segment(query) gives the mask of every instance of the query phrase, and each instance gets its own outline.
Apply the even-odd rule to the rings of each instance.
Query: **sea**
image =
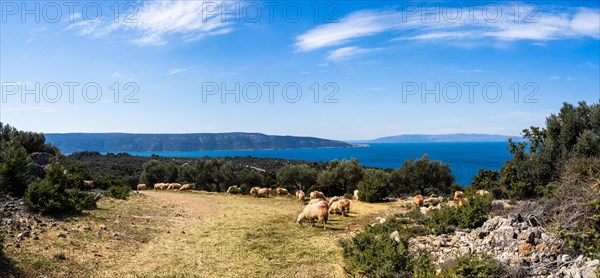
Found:
[[[340,160],[355,158],[363,165],[371,167],[388,168],[399,168],[405,160],[412,160],[417,159],[427,154],[431,160],[438,160],[449,165],[457,183],[461,185],[469,185],[472,179],[477,173],[479,169],[499,170],[505,162],[511,157],[507,148],[508,142],[421,142],[417,143],[359,143],[360,147],[346,148],[316,148],[294,149],[256,150],[199,151],[173,152],[130,152],[131,155],[146,156],[156,155],[168,157],[242,157],[275,158],[326,162],[336,159]]]

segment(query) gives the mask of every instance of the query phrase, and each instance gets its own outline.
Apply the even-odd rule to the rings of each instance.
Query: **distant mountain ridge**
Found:
[[[269,135],[258,133],[251,133],[233,132],[231,133],[204,133],[182,134],[141,134],[119,133],[46,133],[45,136],[48,142],[56,146],[64,153],[83,151],[116,152],[163,152],[219,150],[275,149],[315,148],[346,147],[354,146],[345,142],[312,137],[284,136]]]
[[[468,134],[461,133],[457,134],[441,134],[437,135],[415,134],[407,134],[403,135],[389,136],[377,138],[369,142],[378,143],[392,143],[415,142],[506,142],[510,138],[516,141],[522,141],[522,138],[519,136],[512,136],[489,134]]]

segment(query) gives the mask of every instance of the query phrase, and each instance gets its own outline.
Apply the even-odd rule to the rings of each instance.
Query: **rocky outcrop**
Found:
[[[573,257],[564,250],[562,241],[539,225],[535,217],[523,217],[519,215],[507,217],[498,216],[491,218],[479,228],[468,231],[458,231],[453,234],[449,234],[437,236],[432,235],[413,238],[409,240],[409,248],[412,253],[420,249],[430,253],[433,257],[436,265],[440,266],[460,256],[469,254],[486,255],[514,268],[525,268],[531,277],[596,277],[595,271],[600,260],[592,260],[583,256]],[[393,233],[389,236],[394,240],[398,236]]]

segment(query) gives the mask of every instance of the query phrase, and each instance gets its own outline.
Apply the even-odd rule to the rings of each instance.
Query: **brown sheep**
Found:
[[[146,189],[146,185],[144,184],[137,184],[136,188],[138,192],[140,190],[144,190]]]
[[[455,191],[454,196],[454,200],[458,200],[464,196],[464,193],[461,191]]]
[[[340,199],[329,204],[329,212],[332,213],[340,212],[344,217],[348,215],[346,214],[349,213],[350,207],[350,201],[347,199]]]
[[[187,184],[183,184],[180,188],[179,190],[181,191],[188,190],[192,190],[194,188],[194,184],[188,183]]]
[[[424,199],[422,195],[419,194],[415,196],[415,201],[416,205],[420,207],[423,206],[424,202]]]
[[[276,187],[276,195],[279,196],[288,196],[289,194],[287,190],[287,189],[282,188],[278,187],[277,189]]]
[[[258,191],[261,189],[258,187],[252,187],[250,191],[250,195],[257,197],[258,197]]]
[[[322,192],[318,191],[314,191],[310,193],[310,199],[325,199],[325,195]]]
[[[300,213],[297,219],[297,223],[301,225],[303,221],[310,221],[313,226],[316,219],[317,220],[322,223],[325,230],[329,215],[327,202],[325,200],[312,204],[307,205],[304,209],[302,213]]]
[[[271,189],[269,188],[262,188],[258,190],[257,195],[257,196],[261,197],[263,196],[268,198],[271,193]]]
[[[464,198],[460,198],[458,201],[458,206],[460,207],[464,205],[468,204],[468,199],[463,197]]]
[[[90,190],[94,188],[94,186],[93,181],[89,180],[84,180],[84,187],[86,190]]]
[[[311,204],[313,204],[323,201],[327,202],[326,199],[323,199],[319,198],[317,199],[310,199],[309,204],[308,202],[309,206]]]
[[[174,189],[172,190],[177,190],[181,188],[181,184],[177,183],[170,183],[167,188],[167,190]]]
[[[297,190],[296,193],[297,198],[303,203],[305,199],[305,193],[301,190]]]
[[[336,196],[335,197],[329,198],[328,203],[330,207],[331,205],[331,204],[337,201],[342,199],[342,197]]]
[[[478,190],[477,190],[476,194],[482,196],[490,195],[490,192],[486,190],[480,190],[482,189]]]

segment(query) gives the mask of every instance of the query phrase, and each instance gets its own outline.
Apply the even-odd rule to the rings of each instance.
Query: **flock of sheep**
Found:
[[[301,225],[305,221],[309,221],[314,227],[315,221],[323,223],[324,230],[326,226],[330,214],[339,213],[344,217],[350,212],[350,200],[342,197],[335,197],[327,198],[321,191],[314,191],[309,194],[308,203],[303,210],[298,216],[297,223]],[[427,214],[432,210],[441,209],[443,203],[453,207],[457,206],[461,207],[469,202],[462,191],[455,191],[454,198],[450,200],[445,197],[434,197],[425,198],[421,195],[416,195],[414,199],[415,203],[423,214]],[[274,190],[268,188],[252,187],[249,193],[253,197],[268,197],[272,195],[277,196],[290,197],[294,196],[284,188],[279,187]],[[194,189],[196,185],[189,183],[185,184],[175,183],[157,183],[153,185],[155,190],[170,190],[181,191]],[[306,203],[306,194],[301,190],[296,190],[295,195],[298,200],[304,204]],[[241,189],[237,186],[230,186],[227,191],[228,194],[239,194]],[[482,196],[489,195],[490,192],[483,190],[477,190],[476,194]],[[137,190],[146,190],[146,184],[137,184]],[[358,201],[359,195],[359,191],[355,189],[353,199]]]
[[[426,214],[433,210],[437,209],[441,209],[442,204],[446,204],[451,207],[460,207],[468,203],[468,200],[465,195],[463,191],[454,191],[454,197],[451,201],[450,199],[445,197],[437,197],[433,196],[428,198],[424,198],[423,196],[419,194],[415,196],[414,200],[416,205],[420,208],[421,213]],[[485,190],[477,190],[475,195],[483,196],[490,195],[490,192]]]
[[[301,225],[305,221],[310,221],[314,227],[315,221],[322,222],[325,230],[326,226],[330,214],[339,213],[344,217],[350,212],[350,200],[342,197],[335,197],[327,198],[321,191],[314,191],[310,193],[308,203],[303,210],[298,216],[297,223]],[[292,197],[293,195],[289,193],[287,189],[279,187],[274,190],[267,188],[253,187],[250,191],[250,195],[256,197],[268,197],[272,195],[287,197]],[[195,185],[191,183],[184,184],[176,183],[157,183],[152,187],[156,190],[167,190],[182,191],[195,189]],[[304,204],[306,203],[306,194],[301,190],[296,190],[295,194],[297,199]],[[240,194],[240,188],[234,185],[229,187],[227,191],[228,194]],[[146,184],[138,184],[136,187],[137,190],[147,190]],[[359,191],[355,189],[353,197],[354,200],[358,200]]]

